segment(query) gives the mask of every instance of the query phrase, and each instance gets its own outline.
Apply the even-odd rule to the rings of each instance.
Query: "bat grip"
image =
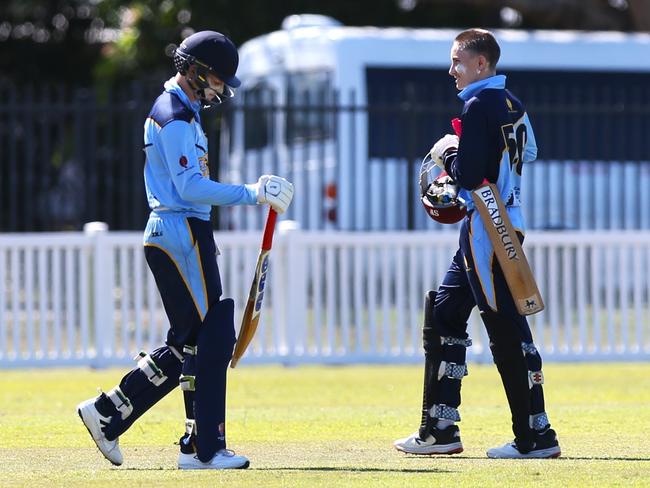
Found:
[[[460,118],[453,118],[451,122],[452,127],[455,133],[458,137],[460,137],[462,132],[462,122]]]
[[[267,218],[264,231],[261,249],[264,250],[270,250],[272,246],[273,235],[275,227],[277,216],[277,212],[273,208],[269,208],[269,212]]]

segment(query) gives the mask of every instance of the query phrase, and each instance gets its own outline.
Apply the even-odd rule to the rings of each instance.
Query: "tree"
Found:
[[[0,38],[0,76],[22,82],[26,80],[59,80],[77,84],[106,83],[133,78],[157,77],[170,72],[171,61],[164,56],[173,44],[195,31],[206,29],[217,30],[229,35],[237,45],[258,35],[279,29],[282,21],[288,14],[315,13],[332,16],[346,25],[404,26],[411,27],[517,27],[529,29],[650,30],[650,2],[646,0],[359,0],[325,2],[318,0],[186,0],[5,0],[0,7]]]

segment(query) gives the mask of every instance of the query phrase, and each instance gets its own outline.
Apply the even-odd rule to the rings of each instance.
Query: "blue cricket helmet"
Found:
[[[232,88],[237,88],[242,84],[236,76],[239,59],[237,49],[231,40],[223,34],[213,31],[200,31],[186,38],[174,52],[174,65],[178,72],[185,74],[190,65],[195,64],[200,68],[204,68],[215,75],[227,85]]]

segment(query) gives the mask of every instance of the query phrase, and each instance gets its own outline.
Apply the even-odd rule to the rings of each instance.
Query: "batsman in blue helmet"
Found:
[[[201,125],[200,112],[202,108],[216,105],[233,96],[240,82],[236,75],[238,55],[235,45],[223,34],[212,31],[201,31],[186,38],[174,52],[175,75],[164,83],[164,90],[154,103],[144,125],[144,150],[146,157],[144,172],[145,189],[151,211],[144,233],[144,251],[147,263],[155,279],[170,325],[165,344],[149,353],[143,352],[136,357],[137,365],[112,389],[77,405],[78,414],[103,455],[114,465],[122,465],[123,457],[119,447],[119,438],[135,421],[179,384],[183,392],[185,411],[185,433],[180,437],[179,469],[240,469],[249,467],[249,459],[226,448],[225,410],[226,400],[226,373],[235,341],[233,299],[223,299],[221,281],[217,261],[218,249],[214,241],[210,220],[211,207],[218,205],[246,205],[269,204],[280,214],[286,211],[293,197],[293,185],[276,175],[263,175],[253,184],[226,184],[210,179],[208,164],[208,142]]]

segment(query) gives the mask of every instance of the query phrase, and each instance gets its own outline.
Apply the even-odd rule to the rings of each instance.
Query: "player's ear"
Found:
[[[483,55],[479,54],[478,57],[478,68],[479,72],[482,72],[489,68],[489,64],[486,57]]]

